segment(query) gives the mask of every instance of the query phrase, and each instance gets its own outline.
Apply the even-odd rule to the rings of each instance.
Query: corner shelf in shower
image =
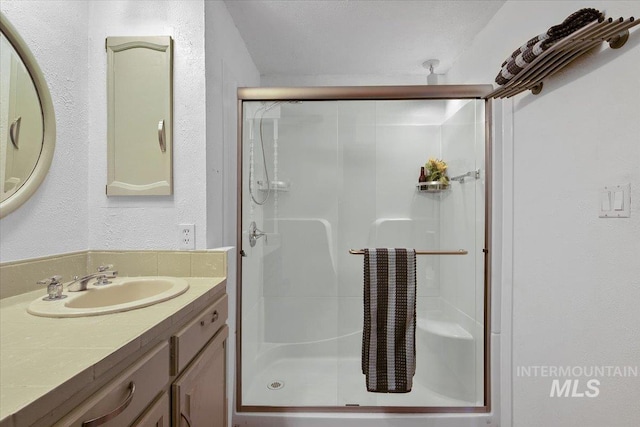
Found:
[[[420,182],[414,185],[419,192],[426,193],[438,193],[450,190],[450,184],[443,184],[438,181],[433,181],[429,182]]]
[[[487,98],[509,98],[529,89],[535,95],[539,94],[543,87],[543,80],[561,70],[576,59],[587,53],[602,43],[606,41],[612,49],[621,48],[626,42],[629,36],[629,30],[640,22],[632,17],[626,19],[622,18],[616,19],[610,18],[592,22],[554,44],[538,56],[507,83],[487,95]]]

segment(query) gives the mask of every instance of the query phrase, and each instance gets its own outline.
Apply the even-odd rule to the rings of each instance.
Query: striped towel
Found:
[[[590,8],[585,8],[575,12],[568,17],[561,23],[550,28],[544,33],[534,37],[512,53],[510,57],[505,60],[501,66],[502,67],[494,81],[500,85],[503,85],[507,83],[521,71],[538,56],[558,41],[569,35],[593,21],[603,19],[604,15],[600,11]]]
[[[362,371],[366,376],[366,384],[368,392],[403,393],[411,391],[415,367],[416,289],[416,266],[415,249],[364,249],[364,317],[362,355]]]

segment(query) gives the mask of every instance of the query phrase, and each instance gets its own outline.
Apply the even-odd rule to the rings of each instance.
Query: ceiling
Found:
[[[440,65],[434,69],[438,73],[445,73],[480,30],[484,27],[503,4],[505,0],[480,1],[387,0],[225,0],[226,5],[261,75],[413,75],[428,74],[421,64],[426,60],[435,58],[440,60]]]

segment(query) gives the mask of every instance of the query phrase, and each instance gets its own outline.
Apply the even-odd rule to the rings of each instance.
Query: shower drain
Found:
[[[273,390],[278,390],[283,388],[284,386],[284,382],[279,380],[275,380],[275,381],[270,382],[267,386],[268,389]]]

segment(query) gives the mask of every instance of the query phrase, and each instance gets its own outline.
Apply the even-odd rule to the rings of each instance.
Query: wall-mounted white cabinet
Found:
[[[172,61],[173,40],[168,35],[154,37],[107,37],[106,42],[108,61],[107,88],[108,92],[108,179],[106,190],[107,196],[126,195],[169,195],[173,193],[172,176]]]

